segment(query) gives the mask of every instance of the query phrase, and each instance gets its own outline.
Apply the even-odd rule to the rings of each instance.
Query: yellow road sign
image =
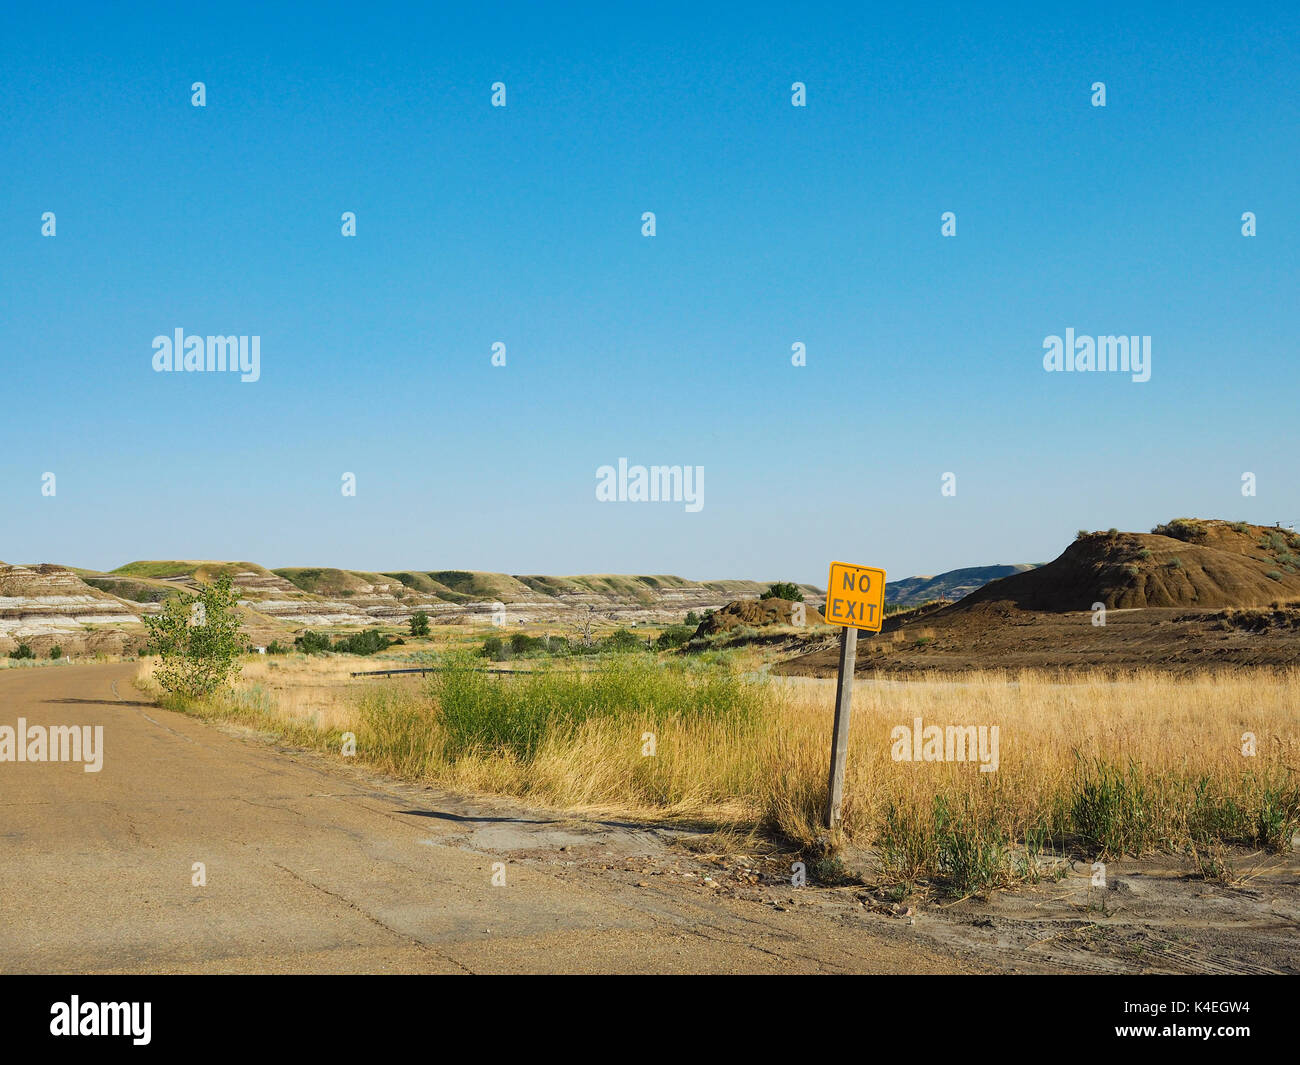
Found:
[[[886,574],[883,569],[832,561],[830,567],[824,616],[828,624],[876,632],[882,630]]]

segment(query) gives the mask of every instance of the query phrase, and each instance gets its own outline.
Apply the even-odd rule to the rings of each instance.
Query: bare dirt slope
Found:
[[[1045,566],[996,580],[966,596],[951,611],[969,610],[979,603],[1006,603],[1023,610],[1056,612],[1090,610],[1096,601],[1110,608],[1212,608],[1264,606],[1276,600],[1300,600],[1300,538],[1293,532],[1241,523],[1184,519],[1160,527],[1157,533],[1093,533],[1076,539],[1057,559]]]

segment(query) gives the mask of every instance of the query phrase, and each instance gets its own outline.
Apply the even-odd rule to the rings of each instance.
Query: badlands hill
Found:
[[[1052,563],[994,580],[953,604],[924,606],[886,619],[883,633],[859,642],[859,669],[912,671],[1036,667],[1129,669],[1147,666],[1182,669],[1227,665],[1291,665],[1300,663],[1300,536],[1287,529],[1215,520],[1177,519],[1146,533],[1110,532],[1081,533]],[[836,671],[836,651],[822,647],[783,664],[781,672],[828,677]]]
[[[598,621],[626,625],[679,622],[687,611],[717,609],[733,600],[756,598],[771,583],[741,580],[693,581],[670,575],[633,576],[604,574],[573,576],[512,575],[469,571],[403,571],[382,573],[314,567],[295,567],[270,570],[251,562],[175,560],[132,562],[107,573],[52,565],[0,567],[0,655],[26,641],[41,656],[57,644],[67,653],[130,652],[144,643],[143,617],[158,611],[166,597],[230,576],[239,596],[245,629],[253,643],[285,642],[305,629],[403,626],[416,611],[425,611],[436,624],[487,622],[497,603],[505,606],[509,623],[565,624],[590,616]],[[815,599],[819,590],[804,585],[805,594]]]
[[[994,580],[1034,569],[1036,564],[1013,564],[960,568],[932,576],[918,576],[896,581],[889,581],[886,586],[886,603],[891,605],[914,606],[937,600],[959,600]]]
[[[1300,537],[1292,531],[1224,521],[1177,519],[1146,534],[1117,532],[1081,534],[1056,560],[1044,566],[984,585],[951,609],[957,614],[987,603],[1006,603],[1022,610],[1058,612],[1085,609],[1099,601],[1110,609],[1244,607],[1262,606],[1277,600],[1300,599]]]
[[[137,608],[84,582],[78,574],[67,568],[48,564],[25,566],[0,563],[0,651],[9,652],[24,638],[42,653],[57,644],[67,650],[119,653],[131,643],[130,633],[141,628]]]

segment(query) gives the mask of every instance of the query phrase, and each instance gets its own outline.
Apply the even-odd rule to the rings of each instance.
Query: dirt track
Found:
[[[534,812],[471,803],[424,788],[405,787],[234,735],[152,705],[131,686],[133,664],[34,668],[0,672],[0,725],[104,725],[104,768],[88,774],[80,764],[0,763],[0,972],[932,972],[981,971],[941,946],[925,945],[899,921],[853,922],[817,906],[776,909],[734,899],[658,871],[640,887],[605,871],[666,850],[664,838],[644,826],[562,821]],[[604,864],[568,861],[565,854],[597,848],[610,859]],[[493,862],[506,862],[506,887],[492,887]],[[206,887],[192,886],[194,862],[206,864]]]

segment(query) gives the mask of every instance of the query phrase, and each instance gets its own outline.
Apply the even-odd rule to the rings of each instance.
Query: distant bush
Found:
[[[325,652],[331,650],[331,642],[327,635],[308,630],[294,640],[294,646],[303,653],[312,654]]]
[[[363,632],[336,640],[333,646],[333,650],[345,653],[366,656],[385,650],[391,645],[390,639],[382,634],[376,629],[370,629]]]
[[[526,655],[544,649],[544,642],[541,638],[528,635],[524,633],[515,633],[510,638],[510,650],[513,655]]]
[[[429,636],[429,618],[426,612],[422,611],[418,611],[409,618],[409,628],[411,636]]]
[[[122,580],[96,577],[87,579],[87,583],[109,594],[135,602],[161,602],[170,596],[177,594],[176,589],[172,588],[150,586],[142,582],[128,579]]]
[[[33,659],[36,657],[34,652],[28,644],[24,643],[19,643],[17,649],[9,653],[9,658],[14,660]]]
[[[1137,554],[1138,559],[1149,560],[1152,556],[1152,552],[1147,548],[1142,548]]]
[[[1195,519],[1183,518],[1177,518],[1165,524],[1158,525],[1151,530],[1153,534],[1162,535],[1190,543],[1204,543],[1208,537],[1208,530],[1203,522]]]
[[[57,660],[62,658],[63,654],[63,649],[59,645],[55,645],[50,649],[49,656],[50,660]]]
[[[278,655],[288,653],[289,649],[287,646],[282,644],[277,640],[270,643],[266,649],[267,654]]]
[[[1168,561],[1168,566],[1175,569],[1183,569],[1184,565],[1182,561],[1179,557],[1175,556]]]
[[[642,640],[635,634],[624,628],[620,628],[611,634],[602,642],[603,649],[619,653],[638,650],[643,646]]]
[[[697,628],[701,621],[700,617],[692,610],[687,613],[684,619],[684,624],[690,626]]]
[[[1114,538],[1119,536],[1119,532],[1117,528],[1113,527],[1107,530],[1107,535],[1110,538]]]
[[[619,629],[602,639],[595,639],[590,644],[574,643],[564,636],[532,636],[522,633],[515,633],[504,639],[495,635],[487,637],[477,653],[479,657],[495,661],[502,661],[517,657],[530,657],[588,655],[632,652],[646,649],[645,639],[626,629]],[[683,644],[694,630],[685,625],[665,631],[684,632]]]
[[[685,646],[692,637],[697,627],[687,624],[677,626],[672,626],[663,630],[655,642],[655,649],[660,650],[667,650],[679,648]]]
[[[790,582],[775,582],[759,596],[760,600],[765,600],[775,598],[792,601],[803,602],[805,597],[795,584]]]
[[[1283,574],[1277,570],[1269,570],[1266,575],[1268,578],[1277,581],[1281,581],[1283,578]]]

